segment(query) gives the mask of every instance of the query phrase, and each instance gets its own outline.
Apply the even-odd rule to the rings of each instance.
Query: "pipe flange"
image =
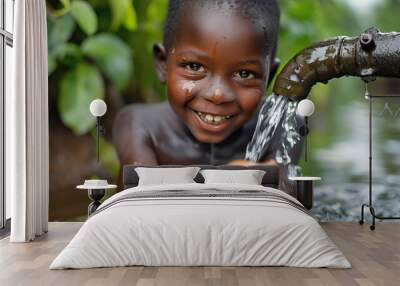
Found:
[[[364,51],[369,52],[373,51],[376,47],[376,44],[373,35],[369,33],[362,33],[360,37],[360,41],[361,47]]]

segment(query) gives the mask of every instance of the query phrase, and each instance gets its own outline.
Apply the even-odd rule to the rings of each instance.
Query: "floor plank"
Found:
[[[49,233],[29,244],[10,244],[8,238],[0,239],[0,285],[5,286],[30,285],[64,285],[68,286],[77,285],[125,285],[148,286],[179,286],[183,285],[206,286],[226,285],[233,286],[299,285],[312,286],[326,285],[367,286],[383,286],[400,285],[397,277],[400,272],[400,222],[379,222],[375,231],[370,231],[367,225],[361,226],[356,223],[347,223],[343,222],[322,224],[324,229],[352,263],[353,269],[314,269],[279,267],[134,267],[99,269],[49,271],[48,267],[57,254],[61,251],[80,228],[82,223],[57,222],[49,225]]]

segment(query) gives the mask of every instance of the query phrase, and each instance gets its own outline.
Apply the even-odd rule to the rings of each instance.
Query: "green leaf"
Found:
[[[74,18],[83,32],[84,32],[88,35],[93,35],[97,30],[97,16],[90,4],[84,1],[78,0],[76,0],[71,3],[71,13]]]
[[[168,4],[168,0],[152,0],[147,9],[147,20],[153,23],[162,24],[164,21],[166,17],[166,13]]]
[[[56,71],[57,66],[57,62],[54,56],[50,54],[48,56],[48,75],[50,76],[54,71],[55,69]]]
[[[168,0],[152,0],[147,8],[146,15],[146,21],[143,25],[145,29],[149,36],[149,42],[158,42],[162,40],[163,32],[163,24],[165,20],[166,16],[166,12],[168,4]]]
[[[66,42],[70,39],[75,28],[75,23],[71,15],[67,14],[66,15],[59,17],[48,16],[48,45],[50,49],[62,43]]]
[[[60,0],[60,3],[61,1],[63,7],[60,9],[56,10],[52,10],[48,11],[48,14],[51,15],[56,16],[58,17],[63,16],[70,12],[70,0]]]
[[[110,5],[112,13],[112,17],[111,30],[114,31],[118,30],[122,24],[130,30],[136,29],[137,25],[137,21],[136,12],[134,8],[131,0],[109,0]]]
[[[131,4],[132,5],[128,5],[127,10],[126,10],[124,19],[123,26],[130,31],[134,31],[137,29],[138,23],[136,12],[133,5]]]
[[[63,4],[64,8],[69,9],[70,7],[70,0],[61,0],[59,1]]]
[[[49,76],[57,67],[59,61],[65,65],[70,66],[74,66],[78,63],[82,61],[83,57],[80,47],[73,43],[68,42],[66,43],[62,43],[49,50],[48,55],[48,68]]]
[[[87,133],[90,129],[94,127],[96,120],[90,113],[89,108],[91,101],[98,98],[103,99],[105,95],[105,92],[103,80],[97,68],[87,63],[82,62],[65,74],[61,80],[58,102],[58,107],[63,123],[72,130],[77,135],[81,135]]]
[[[119,90],[123,90],[128,84],[132,73],[133,67],[132,52],[129,46],[119,38],[110,34],[100,34],[86,39],[82,44],[82,50],[85,55],[95,60],[95,61],[102,71],[115,85]]]
[[[293,18],[298,20],[303,21],[309,22],[313,20],[316,9],[316,4],[317,6],[318,1],[310,0],[305,0],[301,1],[289,1],[285,11],[286,14]]]
[[[120,165],[117,153],[113,145],[111,144],[101,137],[100,138],[99,142],[100,144],[100,160],[105,166],[110,173],[110,174],[114,179],[115,181],[118,177],[119,169]]]
[[[64,43],[55,47],[53,53],[52,53],[57,59],[61,61],[72,62],[76,63],[76,62],[81,60],[82,58],[82,53],[79,46],[73,43]]]

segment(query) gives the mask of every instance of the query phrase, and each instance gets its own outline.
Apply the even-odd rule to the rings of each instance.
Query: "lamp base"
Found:
[[[104,196],[106,192],[106,190],[104,189],[89,189],[88,192],[88,197],[93,201],[89,204],[88,209],[88,216],[95,212],[100,205],[101,203],[100,201]]]

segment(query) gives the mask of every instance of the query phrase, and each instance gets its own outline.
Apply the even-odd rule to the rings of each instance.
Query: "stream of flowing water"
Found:
[[[280,164],[288,166],[290,176],[299,176],[300,168],[294,165],[291,156],[291,152],[296,145],[301,141],[301,136],[298,131],[299,129],[296,111],[298,102],[291,101],[289,98],[273,94],[266,98],[260,110],[257,125],[252,139],[247,146],[246,155],[246,159],[256,162],[259,162],[267,152],[275,152],[275,159]],[[274,144],[278,142],[278,146]]]

